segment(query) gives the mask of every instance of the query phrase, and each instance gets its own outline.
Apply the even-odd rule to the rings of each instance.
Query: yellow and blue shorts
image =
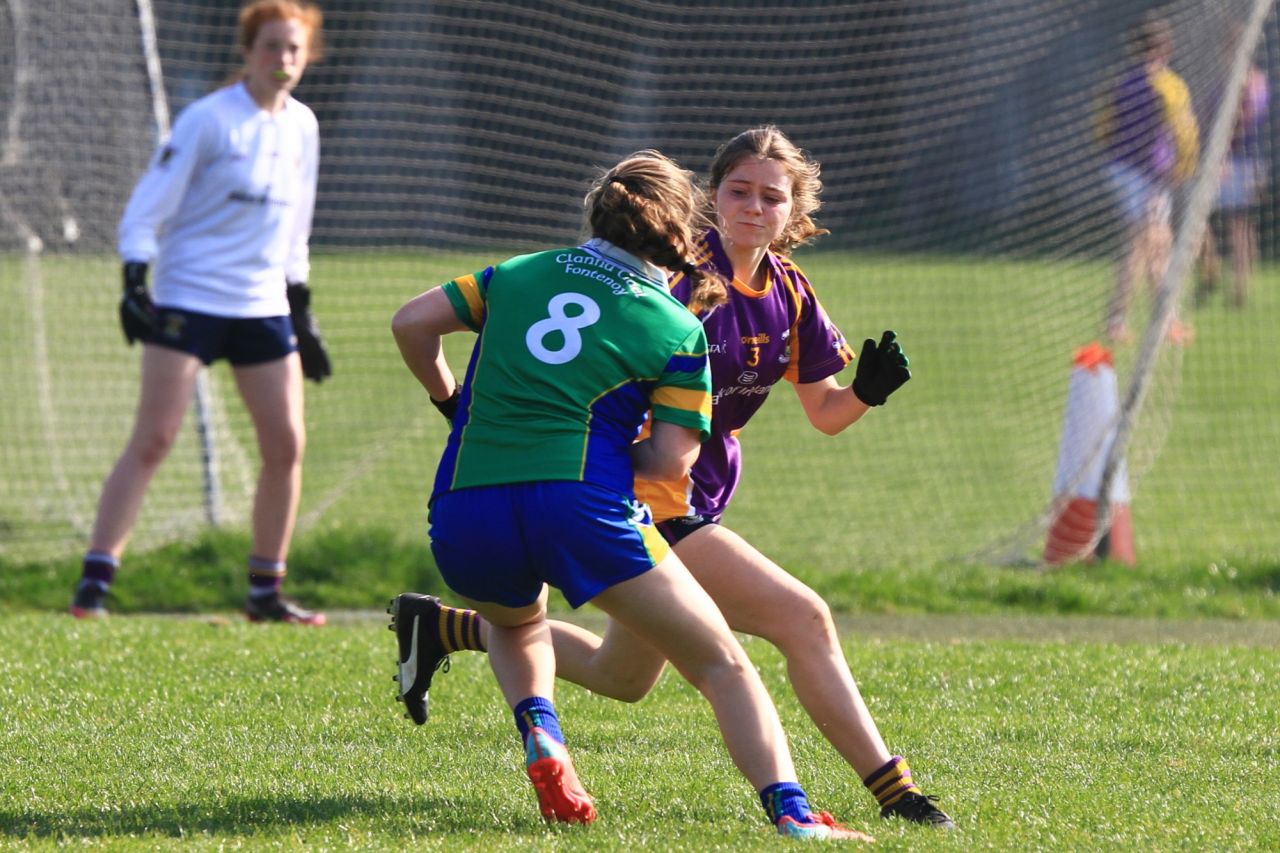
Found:
[[[437,495],[431,506],[431,548],[442,577],[453,592],[473,601],[490,602],[514,608],[534,603],[545,583],[560,590],[570,605],[576,609],[610,587],[649,571],[666,557],[670,548],[657,530],[647,506],[626,495],[589,483],[574,481],[541,481],[465,488]]]

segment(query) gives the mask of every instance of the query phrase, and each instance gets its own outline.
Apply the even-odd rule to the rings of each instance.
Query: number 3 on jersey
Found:
[[[526,333],[526,345],[535,358],[544,363],[555,365],[567,363],[573,359],[582,351],[582,340],[580,330],[597,322],[601,315],[599,306],[588,297],[575,293],[561,293],[553,297],[548,304],[549,317],[533,324]],[[556,333],[564,338],[560,349],[550,349],[544,343]],[[568,305],[574,305],[581,309],[581,313],[570,316],[564,312]]]

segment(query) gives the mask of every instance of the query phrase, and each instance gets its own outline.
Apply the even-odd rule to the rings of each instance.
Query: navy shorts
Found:
[[[455,593],[473,601],[492,602],[517,609],[537,601],[545,583],[558,589],[575,609],[610,587],[647,572],[668,555],[669,547],[656,530],[647,506],[628,496],[588,483],[569,481],[546,481],[466,488],[438,495],[431,506],[431,548],[442,577]]]
[[[289,315],[260,318],[229,318],[176,308],[157,306],[157,330],[148,343],[188,353],[197,357],[207,366],[221,357],[238,366],[252,365],[278,360],[297,350],[296,338]]]
[[[698,514],[688,516],[678,517],[666,520],[657,524],[658,531],[672,547],[694,532],[706,526],[719,524],[721,516],[713,516]]]

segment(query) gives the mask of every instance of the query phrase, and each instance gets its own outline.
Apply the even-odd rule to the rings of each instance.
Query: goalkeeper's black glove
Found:
[[[459,407],[459,401],[460,391],[456,386],[454,391],[450,397],[442,401],[429,397],[431,402],[451,425]]]
[[[156,310],[150,296],[146,281],[148,263],[139,261],[128,261],[123,264],[123,293],[119,308],[120,319],[124,335],[128,344],[132,345],[135,341],[147,342],[153,337],[158,321]]]
[[[291,319],[296,339],[303,372],[306,377],[318,383],[332,374],[332,370],[329,357],[317,324],[309,309],[310,301],[310,290],[304,282],[289,282],[286,291],[290,307]]]
[[[871,339],[865,339],[858,361],[852,389],[857,398],[869,406],[883,405],[889,396],[911,378],[908,359],[896,340],[896,332],[885,331],[878,345]]]

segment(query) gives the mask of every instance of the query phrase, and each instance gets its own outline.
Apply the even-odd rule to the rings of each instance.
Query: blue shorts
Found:
[[[156,334],[146,342],[194,355],[207,365],[220,358],[226,358],[230,364],[240,366],[269,362],[283,358],[297,350],[296,339],[289,315],[260,318],[231,318],[157,305],[158,320]]]
[[[473,601],[492,602],[516,609],[535,602],[546,583],[560,590],[572,608],[577,608],[608,588],[649,571],[668,555],[669,547],[655,529],[648,507],[625,495],[588,483],[569,481],[546,481],[466,488],[436,496],[430,511],[432,552],[443,579],[455,593]]]

